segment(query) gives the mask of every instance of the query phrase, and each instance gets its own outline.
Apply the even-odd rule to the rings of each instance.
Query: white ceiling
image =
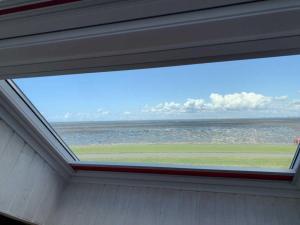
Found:
[[[242,4],[226,7],[220,7],[203,10],[198,10],[162,16],[149,16],[150,15],[157,15],[176,10],[189,9],[190,5],[185,2],[194,3],[193,8],[208,6],[225,1],[173,0],[137,0],[118,1],[113,3],[109,0],[101,0],[102,4],[92,6],[81,7],[73,5],[65,10],[61,10],[61,6],[55,11],[47,13],[44,11],[34,15],[24,15],[0,20],[0,72],[2,78],[9,78],[21,76],[31,76],[101,71],[192,63],[262,56],[276,54],[287,54],[294,53],[299,50],[300,27],[298,21],[300,21],[300,0],[284,0],[257,1],[247,4]],[[225,0],[233,2],[242,2],[239,0]],[[150,17],[141,19],[145,14]],[[171,2],[175,6],[170,8]],[[86,4],[92,2],[85,0]],[[57,30],[65,29],[57,33]]]
[[[21,5],[29,4],[41,1],[42,0],[0,0],[0,9],[4,8],[20,6]]]
[[[87,0],[81,0],[81,1],[37,9],[8,14],[0,16],[0,25],[1,29],[0,36],[0,40],[5,38],[10,38],[27,35],[71,29],[122,22],[130,20],[135,20],[172,14],[206,9],[257,1],[255,0],[169,0]],[[0,8],[9,8],[20,5],[22,3],[33,3],[39,1],[17,0],[10,1],[6,0],[0,4]],[[12,6],[10,7],[3,7],[5,6]]]

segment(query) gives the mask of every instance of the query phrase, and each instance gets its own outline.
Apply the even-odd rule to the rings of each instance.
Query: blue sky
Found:
[[[171,67],[109,72],[94,73],[74,75],[18,79],[14,81],[46,118],[50,121],[84,121],[103,120],[180,119],[229,118],[274,117],[295,117],[300,116],[300,56],[287,56],[281,57],[211,63]]]

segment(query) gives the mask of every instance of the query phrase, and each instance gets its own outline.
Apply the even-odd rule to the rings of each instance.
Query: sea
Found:
[[[69,122],[58,122],[50,124],[68,145],[101,145],[124,144],[292,144],[295,138],[300,136],[300,118],[262,118],[258,119],[216,119],[194,120],[169,120],[125,121]]]

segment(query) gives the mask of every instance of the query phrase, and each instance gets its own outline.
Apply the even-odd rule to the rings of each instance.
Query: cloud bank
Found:
[[[296,107],[300,106],[300,101],[290,101],[287,96],[277,96],[273,97],[260,94],[252,92],[239,92],[241,93],[236,93],[221,95],[223,94],[214,93],[210,94],[208,102],[200,98],[199,99],[189,98],[183,103],[173,102],[163,102],[151,107],[147,105],[142,112],[151,113],[177,114],[184,113],[189,113],[212,112],[216,112],[251,111],[269,111],[271,110],[276,111],[280,111],[288,109],[292,110]]]
[[[132,111],[125,110],[120,112],[111,112],[102,108],[99,108],[93,112],[66,112],[63,117],[62,121],[90,121],[105,120],[150,119],[177,119],[218,118],[238,118],[273,117],[300,116],[300,100],[296,99],[291,99],[287,96],[267,96],[259,93],[251,92],[241,92],[237,93],[231,93],[227,94],[211,93],[207,99],[199,98],[188,98],[184,101],[180,102],[174,101],[162,102],[156,105],[142,107]]]
[[[212,93],[210,96],[211,103],[209,103],[209,107],[213,109],[220,110],[242,110],[257,109],[261,109],[266,107],[274,100],[270,97],[259,94],[257,94],[252,92],[246,93],[248,92],[243,92],[239,93],[235,93],[233,94],[221,95],[216,93]]]
[[[63,120],[78,121],[95,120],[101,119],[110,114],[110,112],[106,110],[100,108],[93,112],[66,112],[64,115]]]

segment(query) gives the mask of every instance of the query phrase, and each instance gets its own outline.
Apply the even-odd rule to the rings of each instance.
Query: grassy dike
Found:
[[[114,162],[148,163],[154,163],[202,166],[228,166],[280,168],[288,168],[291,162],[296,149],[296,145],[239,145],[217,144],[146,144],[122,145],[116,144],[118,145],[102,145],[80,146],[71,146],[72,149],[77,156],[83,161]]]

